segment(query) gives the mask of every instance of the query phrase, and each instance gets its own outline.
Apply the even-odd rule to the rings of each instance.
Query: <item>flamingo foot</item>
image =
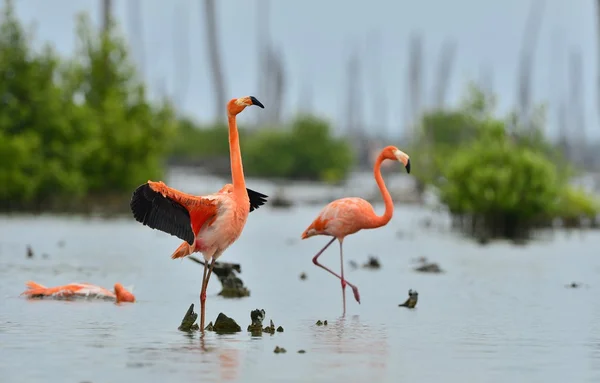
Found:
[[[360,296],[358,288],[356,286],[352,285],[351,288],[352,286],[353,293],[356,300],[360,305]]]

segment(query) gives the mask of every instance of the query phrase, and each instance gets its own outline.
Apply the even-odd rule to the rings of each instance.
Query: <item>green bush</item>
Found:
[[[332,137],[328,124],[324,121],[308,116],[301,116],[294,121],[289,130],[263,130],[248,138],[244,146],[244,166],[247,173],[258,177],[315,180],[330,182],[338,182],[346,177],[353,163],[353,154],[349,145],[346,141]]]
[[[441,200],[455,217],[463,220],[463,228],[471,234],[516,238],[526,236],[530,229],[538,225],[546,225],[556,218],[570,220],[596,216],[599,207],[598,203],[584,192],[572,188],[569,183],[574,170],[565,160],[560,151],[548,142],[543,133],[543,108],[539,108],[527,127],[521,126],[513,115],[504,120],[493,117],[491,108],[486,106],[480,93],[472,90],[472,96],[459,111],[437,112],[424,116],[423,121],[421,145],[429,150],[431,160],[425,174],[420,177],[421,183],[433,185],[439,189]]]
[[[555,168],[543,155],[530,149],[517,146],[505,138],[490,138],[486,137],[463,149],[450,159],[444,172],[446,181],[440,189],[440,198],[454,214],[477,214],[492,220],[505,216],[525,224],[548,213],[548,207],[553,205],[558,195],[558,176]]]
[[[171,142],[169,148],[169,157],[177,159],[188,159],[227,156],[229,155],[228,126],[224,125],[208,126],[204,127],[196,125],[191,119],[181,117],[178,121],[178,131],[177,135]],[[240,141],[244,144],[247,136],[246,132],[243,128],[239,128]]]
[[[40,52],[33,51],[30,39],[15,16],[11,1],[5,1],[0,28],[0,88],[3,104],[0,112],[0,208],[38,206],[48,201],[75,200],[90,193],[113,192],[129,192],[131,188],[148,179],[160,177],[165,150],[164,143],[171,135],[176,127],[169,105],[154,106],[147,103],[143,84],[136,76],[135,69],[129,62],[125,43],[113,27],[105,34],[94,33],[89,18],[80,16],[77,25],[78,48],[75,57],[61,60],[48,45]]]
[[[596,198],[590,195],[582,189],[569,185],[568,185],[561,188],[557,199],[550,212],[551,217],[558,217],[564,220],[571,220],[569,221],[585,218],[594,219],[600,210],[600,201]]]

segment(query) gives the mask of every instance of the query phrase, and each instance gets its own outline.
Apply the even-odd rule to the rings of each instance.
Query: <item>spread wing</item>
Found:
[[[252,190],[247,188],[247,192],[249,197],[250,203],[250,212],[257,209],[261,206],[265,204],[267,201],[267,196],[261,193]]]
[[[185,241],[191,245],[194,243],[195,235],[192,229],[190,214],[188,210],[184,205],[168,194],[165,196],[160,192],[153,189],[150,183],[145,183],[138,187],[133,193],[130,205],[131,210],[135,219],[139,222],[153,229],[159,230],[177,237]]]

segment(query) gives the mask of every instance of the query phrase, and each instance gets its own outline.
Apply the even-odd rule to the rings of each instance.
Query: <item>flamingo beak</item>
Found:
[[[410,159],[408,159],[406,164],[405,167],[405,168],[407,172],[407,173],[411,174],[410,173],[411,166]]]
[[[258,100],[253,96],[251,96],[249,97],[252,103],[252,105],[259,106],[259,107],[264,109],[264,105]]]

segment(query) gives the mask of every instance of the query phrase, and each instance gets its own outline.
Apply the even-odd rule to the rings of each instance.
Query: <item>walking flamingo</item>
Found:
[[[181,258],[200,251],[205,259],[202,286],[200,295],[201,311],[200,329],[204,332],[206,290],[215,262],[230,245],[238,239],[245,225],[249,213],[265,203],[267,196],[246,188],[243,169],[236,118],[247,106],[255,105],[264,108],[262,104],[253,96],[230,99],[227,106],[229,133],[230,164],[233,184],[227,184],[216,193],[203,196],[190,195],[169,187],[162,182],[149,181],[136,189],[133,194],[130,205],[134,218],[142,224],[185,240],[171,256],[172,259]]]
[[[384,160],[394,160],[402,162],[408,174],[410,171],[410,160],[408,155],[394,146],[387,146],[379,153],[374,166],[374,176],[383,198],[385,205],[385,211],[382,216],[378,216],[369,202],[360,198],[344,198],[333,201],[324,207],[316,218],[302,234],[301,238],[305,239],[319,235],[331,236],[333,237],[313,258],[312,262],[340,279],[342,288],[343,304],[343,310],[344,316],[346,311],[345,292],[346,284],[352,288],[356,300],[360,305],[360,295],[357,287],[344,279],[343,256],[343,241],[346,236],[353,234],[363,229],[372,229],[384,226],[391,220],[394,208],[392,199],[386,187],[381,174],[381,165]],[[340,246],[341,276],[319,263],[317,258],[333,243],[336,238],[339,242]]]

